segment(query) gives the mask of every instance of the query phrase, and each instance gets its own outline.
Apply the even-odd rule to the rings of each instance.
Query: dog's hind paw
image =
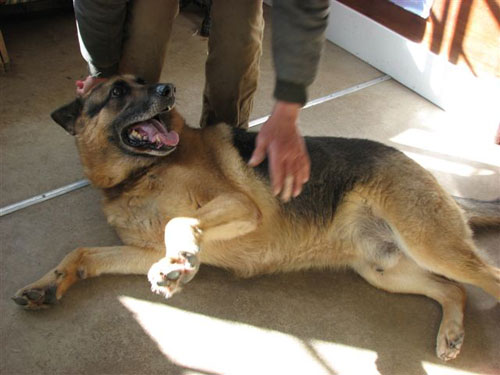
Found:
[[[166,257],[154,264],[153,264],[148,273],[148,279],[151,285],[151,289],[154,293],[162,295],[166,298],[169,298],[181,290],[182,286],[192,280],[199,268],[199,261],[196,255],[186,252],[182,252],[176,257]]]
[[[460,352],[461,347],[463,343],[464,337],[464,331],[462,326],[451,327],[447,329],[443,334],[439,333],[437,340],[437,356],[444,361],[448,361],[456,358]]]

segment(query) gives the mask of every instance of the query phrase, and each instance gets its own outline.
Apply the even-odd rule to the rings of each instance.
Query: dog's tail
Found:
[[[465,211],[465,215],[469,224],[473,230],[488,229],[500,229],[500,198],[490,201],[484,201],[453,196],[454,199],[459,206]]]

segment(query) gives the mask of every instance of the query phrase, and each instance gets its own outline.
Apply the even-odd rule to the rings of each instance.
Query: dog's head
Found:
[[[180,132],[185,122],[173,108],[175,103],[175,87],[171,84],[156,84],[146,85],[142,80],[132,76],[118,76],[98,85],[87,94],[56,110],[51,115],[54,120],[76,138],[77,144],[85,171],[94,184],[103,187],[109,187],[121,181],[126,173],[151,164],[158,158],[163,157],[173,152],[178,146]],[[110,178],[103,178],[104,174]]]

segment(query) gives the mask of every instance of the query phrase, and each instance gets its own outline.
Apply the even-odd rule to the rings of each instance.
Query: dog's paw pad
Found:
[[[157,285],[160,286],[168,286],[170,283],[175,282],[182,276],[182,271],[180,270],[174,270],[165,275],[163,272],[160,272],[161,281],[157,281]]]
[[[198,261],[196,255],[184,253],[179,255],[179,257],[173,258],[168,257],[162,259],[151,267],[148,273],[148,278],[151,285],[151,289],[154,293],[162,295],[166,298],[170,298],[174,294],[180,291],[183,285],[190,281],[194,276],[198,269]]]
[[[43,288],[28,288],[22,289],[16,293],[16,295],[12,298],[15,303],[21,306],[26,309],[33,310],[49,307],[49,306],[54,304],[58,302],[56,295],[57,289],[57,285],[50,285]]]

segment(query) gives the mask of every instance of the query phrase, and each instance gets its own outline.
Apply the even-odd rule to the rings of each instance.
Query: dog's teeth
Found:
[[[140,139],[141,137],[139,133],[135,130],[133,130],[130,135],[133,138]]]

